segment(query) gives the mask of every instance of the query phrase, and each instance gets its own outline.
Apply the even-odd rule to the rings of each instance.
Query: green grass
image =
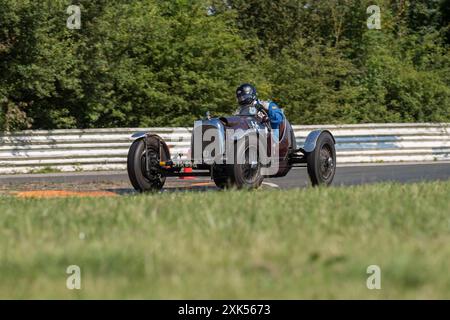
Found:
[[[450,181],[405,185],[395,184],[282,191],[172,193],[97,199],[73,199],[27,200],[8,197],[0,198],[0,298],[239,298],[263,299],[340,298],[450,298]],[[381,266],[382,275],[382,290],[368,290],[366,286],[366,268],[373,264]],[[82,290],[66,289],[66,268],[70,265],[80,265],[82,274]]]

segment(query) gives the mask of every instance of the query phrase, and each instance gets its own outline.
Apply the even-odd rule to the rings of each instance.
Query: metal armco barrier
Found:
[[[189,150],[191,128],[135,128],[121,129],[58,130],[46,131],[26,131],[0,134],[0,174],[8,174],[34,172],[49,168],[62,171],[120,170],[126,169],[126,159],[129,147],[132,142],[131,134],[140,131],[149,131],[159,135],[167,141],[173,157],[185,158]],[[308,133],[314,129],[321,128],[329,129],[336,138],[337,157],[338,163],[353,163],[427,161],[439,161],[450,160],[450,123],[438,124],[421,123],[419,124],[375,124],[353,125],[294,126],[298,146],[302,145]]]

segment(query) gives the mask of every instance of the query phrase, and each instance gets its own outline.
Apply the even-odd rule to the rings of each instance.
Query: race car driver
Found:
[[[273,135],[273,141],[278,142],[279,136],[279,130],[280,126],[284,120],[284,114],[281,108],[279,108],[277,104],[271,101],[263,101],[258,99],[257,95],[257,91],[255,87],[251,84],[245,83],[238,87],[236,91],[236,95],[238,103],[240,108],[238,113],[243,115],[247,114],[252,115],[257,115],[260,108],[264,109],[267,113],[268,119],[264,119],[264,116],[261,116],[263,121],[269,120],[272,129]]]

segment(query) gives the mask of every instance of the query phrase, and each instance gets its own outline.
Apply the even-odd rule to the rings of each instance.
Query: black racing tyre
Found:
[[[335,143],[333,138],[330,133],[325,131],[319,137],[316,144],[316,148],[312,152],[307,154],[307,169],[309,177],[313,186],[321,186],[319,185],[329,186],[332,182],[334,178],[336,170],[336,156]]]
[[[135,190],[142,192],[157,191],[162,189],[165,183],[166,178],[161,175],[159,165],[159,145],[157,140],[150,142],[149,149],[149,155],[151,158],[151,169],[150,175],[146,173],[145,165],[146,161],[145,143],[143,139],[139,139],[134,141],[128,153],[127,168],[129,178]]]
[[[261,172],[262,167],[260,163],[258,153],[258,147],[244,142],[240,144],[238,141],[237,145],[235,159],[235,163],[231,166],[230,171],[230,175],[233,186],[238,189],[256,189],[260,187],[264,179],[264,177]]]
[[[223,178],[221,177],[219,178],[213,177],[214,182],[217,188],[222,189],[224,189],[228,187],[229,183],[227,178]]]
[[[220,189],[224,189],[228,188],[233,187],[234,183],[232,175],[230,173],[230,166],[228,165],[214,165],[212,169],[213,173],[212,174],[215,185]]]

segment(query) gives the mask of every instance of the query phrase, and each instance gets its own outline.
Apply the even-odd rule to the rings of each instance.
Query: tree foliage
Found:
[[[382,30],[369,30],[366,25],[368,6],[375,3],[365,0],[173,0],[108,1],[104,0],[54,1],[0,0],[0,130],[14,130],[28,128],[69,128],[188,125],[207,111],[217,114],[231,113],[235,108],[234,89],[240,82],[256,83],[262,97],[278,101],[293,123],[332,123],[450,121],[450,0],[423,1],[381,0],[374,2],[381,7]],[[66,27],[66,8],[71,4],[79,5],[82,13],[82,29],[72,31]]]

